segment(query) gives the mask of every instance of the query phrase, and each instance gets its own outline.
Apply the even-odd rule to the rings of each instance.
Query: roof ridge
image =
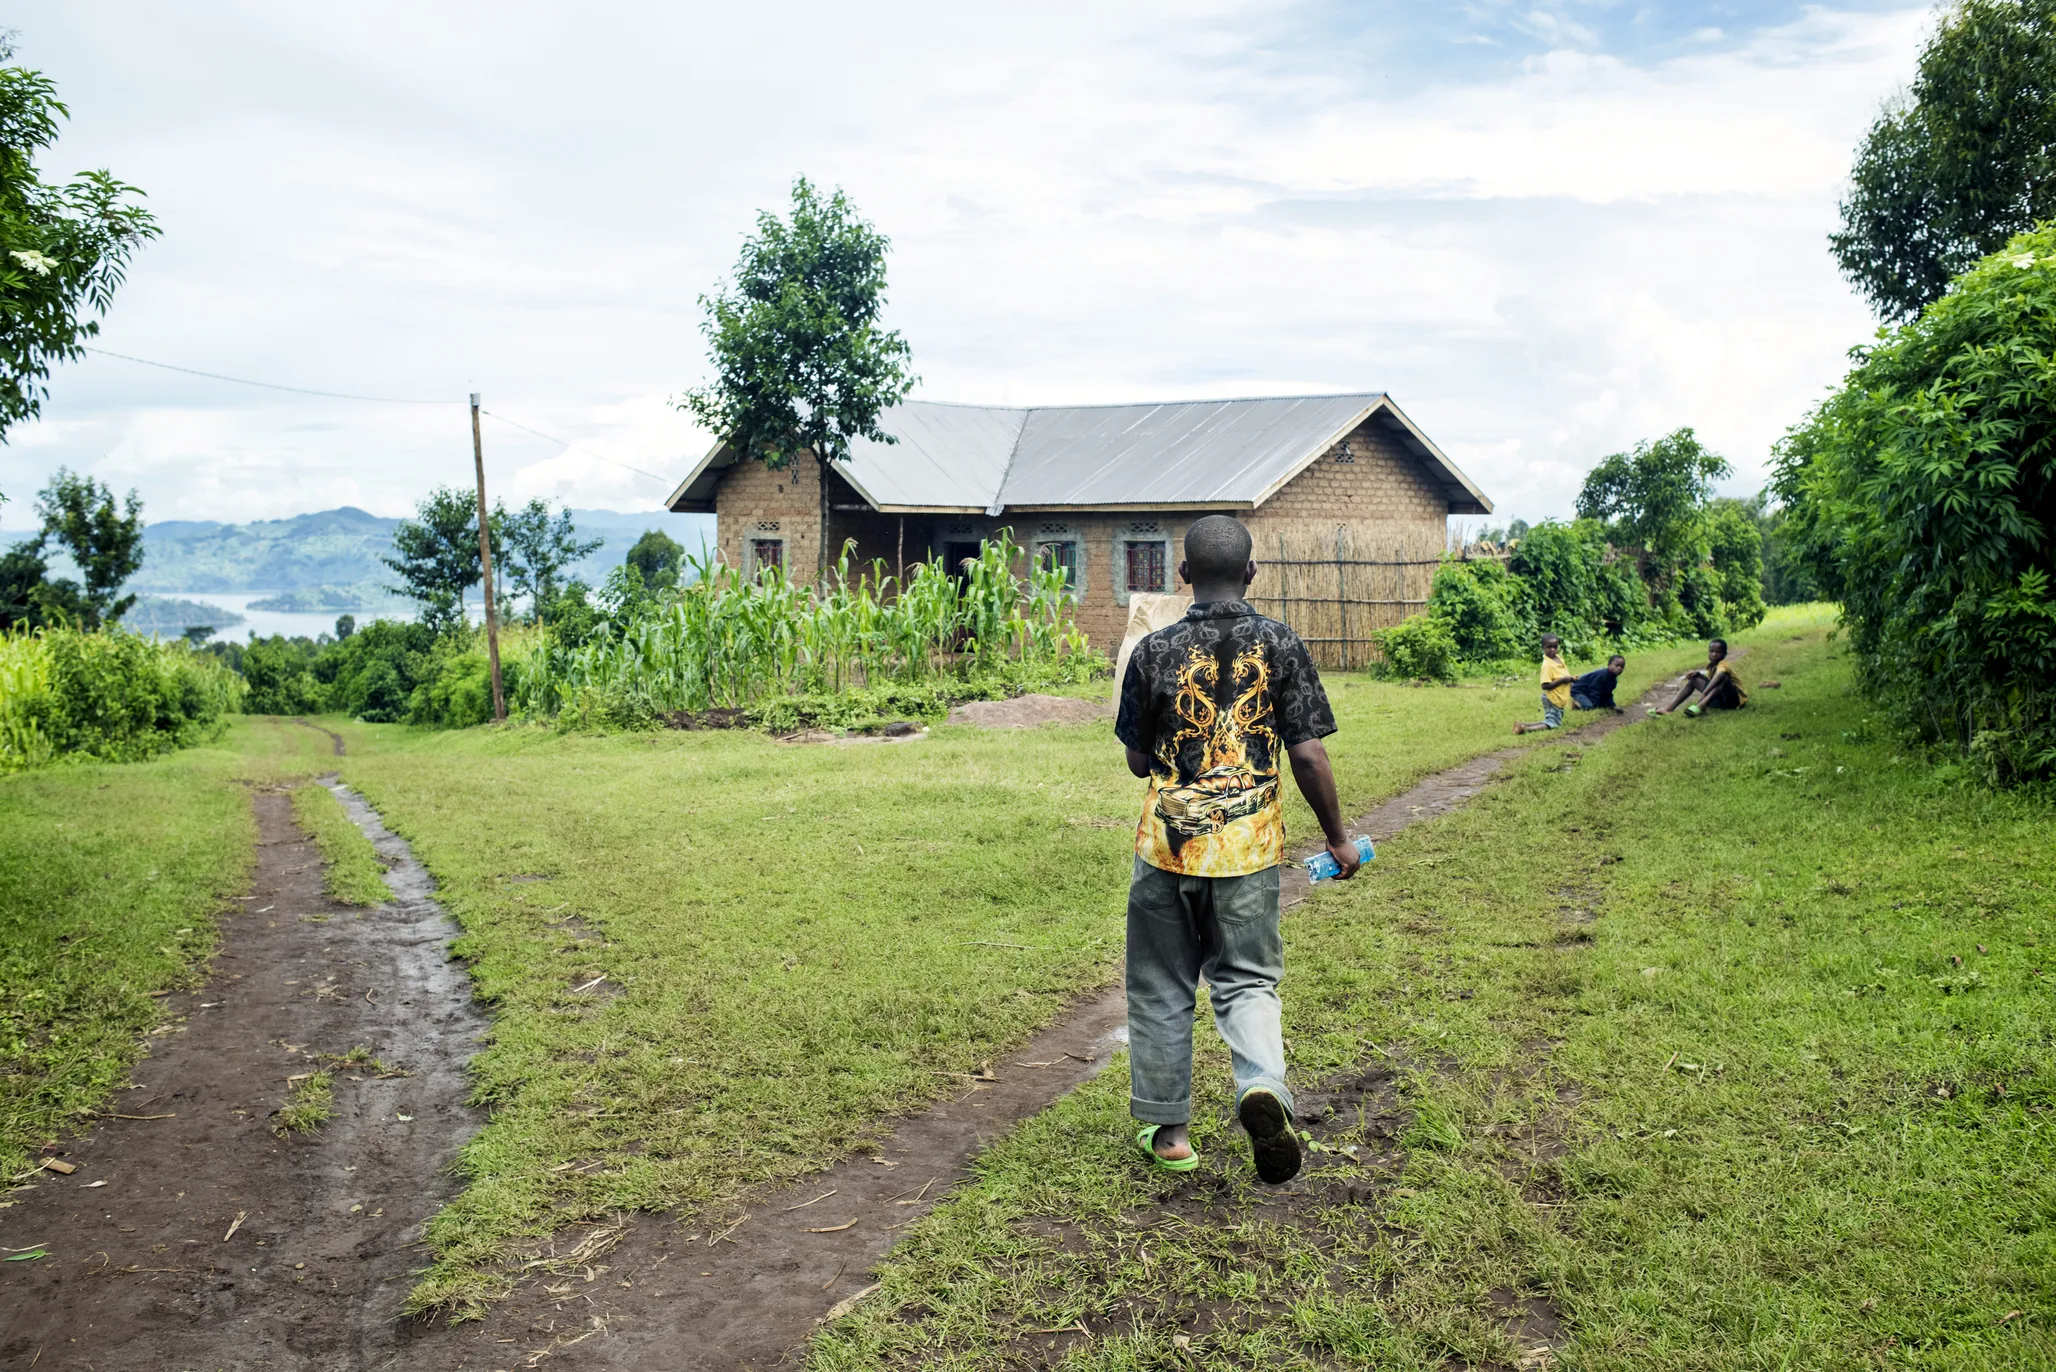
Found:
[[[1390,394],[1381,390],[1368,390],[1295,394],[1124,401],[1075,404],[1012,405],[926,399],[906,401],[902,404],[919,404],[1028,414],[1039,411],[1126,408],[1197,405],[1237,404],[1271,401],[1297,401],[1357,398],[1381,398]]]
[[[1018,427],[999,481],[986,511],[988,518],[999,518],[1005,507],[1006,487],[1021,447],[1027,423],[1034,407],[1025,407],[1021,413],[1021,421]]]

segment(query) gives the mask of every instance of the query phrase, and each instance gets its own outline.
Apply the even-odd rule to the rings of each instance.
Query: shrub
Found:
[[[409,694],[406,719],[409,723],[457,729],[487,722],[492,718],[489,658],[483,650],[469,649],[430,658],[422,679]]]
[[[2056,593],[2056,400],[2056,225],[2022,234],[1968,272],[1914,320],[1860,353],[1843,386],[1779,443],[1775,487],[1790,513],[1785,530],[1819,583],[1841,599],[1860,684],[1902,731],[1958,749],[1995,780],[2008,781],[2056,774]]]
[[[1436,572],[1430,593],[1429,614],[1443,624],[1463,661],[1479,663],[1502,661],[1528,655],[1535,632],[1520,610],[1521,591],[1505,567],[1495,560],[1460,561],[1447,559]]]
[[[1445,622],[1428,613],[1410,617],[1397,626],[1377,632],[1374,637],[1390,674],[1405,679],[1449,680],[1455,676],[1458,666],[1458,647]]]
[[[162,643],[116,629],[92,632],[54,628],[13,632],[0,641],[0,769],[15,770],[71,755],[114,761],[136,760],[201,741],[217,731],[225,714],[239,707],[244,688],[240,679],[211,658],[194,652],[182,641]]]
[[[244,708],[247,713],[289,715],[321,712],[325,705],[325,692],[312,673],[313,655],[308,639],[293,640],[277,634],[267,638],[253,638],[242,648],[239,666],[249,689]]]

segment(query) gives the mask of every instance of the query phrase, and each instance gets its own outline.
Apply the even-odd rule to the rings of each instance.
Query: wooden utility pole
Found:
[[[497,722],[505,722],[506,712],[497,637],[497,622],[480,422],[480,394],[470,393],[470,404],[477,488],[478,521],[491,687],[494,717]]]

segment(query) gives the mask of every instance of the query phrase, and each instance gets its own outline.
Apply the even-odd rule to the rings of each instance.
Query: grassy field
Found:
[[[1474,806],[1394,838],[1365,879],[1323,890],[1288,919],[1287,1037],[1316,1135],[1330,1150],[1291,1192],[1264,1192],[1230,1133],[1228,1064],[1206,1027],[1194,1131],[1205,1164],[1194,1180],[1164,1181],[1132,1154],[1119,1067],[1023,1127],[983,1159],[977,1180],[910,1233],[877,1294],[815,1343],[816,1369],[1054,1365],[1082,1369],[1547,1366],[1533,1348],[1553,1343],[1556,1365],[1582,1369],[2056,1367],[2056,1070],[2050,1053],[2056,996],[2056,810],[2047,799],[1964,787],[1877,736],[1833,647],[1818,633],[1757,635],[1744,680],[1783,679],[1738,716],[1650,721],[1593,746],[1552,740]]]
[[[625,1207],[690,1208],[718,1202],[757,1182],[806,1172],[883,1133],[889,1121],[1046,1023],[1074,996],[1114,976],[1139,783],[1127,775],[1107,724],[997,733],[945,725],[920,742],[792,747],[746,732],[563,737],[536,728],[439,734],[339,722],[350,743],[340,767],[434,872],[495,1027],[473,1070],[492,1119],[459,1163],[468,1187],[429,1230],[435,1260],[415,1301],[465,1308],[491,1292],[504,1262],[563,1224]],[[1511,721],[1536,713],[1533,684],[1416,689],[1339,676],[1330,685],[1343,732],[1330,742],[1346,804],[1362,808],[1428,772],[1511,741]],[[1676,649],[1636,662],[1628,690],[1704,654]],[[1295,795],[1288,823],[1304,840],[1318,831]]]
[[[238,717],[219,742],[144,763],[65,765],[0,778],[0,1174],[14,1175],[43,1143],[85,1126],[140,1053],[140,1042],[161,1020],[153,993],[192,984],[217,938],[216,918],[242,889],[254,852],[255,830],[244,780],[269,781],[317,771],[325,737],[287,724]]]
[[[313,837],[326,866],[325,885],[329,896],[343,904],[368,907],[380,905],[391,895],[383,881],[384,868],[370,842],[349,818],[336,796],[321,784],[311,783],[295,788],[293,798],[296,821]]]

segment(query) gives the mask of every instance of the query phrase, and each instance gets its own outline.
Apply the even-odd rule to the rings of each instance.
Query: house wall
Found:
[[[1397,622],[1425,601],[1435,559],[1445,544],[1448,515],[1447,493],[1391,431],[1373,418],[1336,444],[1259,507],[1237,514],[1252,530],[1260,573],[1251,598],[1262,612],[1284,619],[1311,640],[1323,665],[1364,662],[1369,631]],[[1067,541],[1076,545],[1079,601],[1075,620],[1093,644],[1110,654],[1117,649],[1128,622],[1125,549],[1130,542],[1161,539],[1165,546],[1166,590],[1183,590],[1174,577],[1186,529],[1206,511],[1069,512],[1010,511],[1001,517],[939,515],[899,516],[832,508],[829,554],[838,555],[846,538],[857,541],[853,561],[884,560],[889,569],[939,554],[950,541],[977,541],[1009,527],[1015,543],[1031,551],[1045,541]],[[788,572],[796,582],[811,583],[816,569],[819,510],[819,467],[806,459],[779,473],[750,462],[728,470],[717,490],[717,537],[724,561],[748,569],[747,547],[751,538],[782,538]],[[831,474],[831,506],[859,505],[862,499],[839,477]],[[1343,558],[1417,566],[1335,567],[1339,529]]]
[[[803,457],[777,472],[756,461],[744,461],[726,470],[716,492],[717,540],[723,562],[732,567],[751,570],[747,549],[753,538],[783,540],[786,570],[796,580],[811,584],[817,567],[819,538],[819,468],[810,457]]]

